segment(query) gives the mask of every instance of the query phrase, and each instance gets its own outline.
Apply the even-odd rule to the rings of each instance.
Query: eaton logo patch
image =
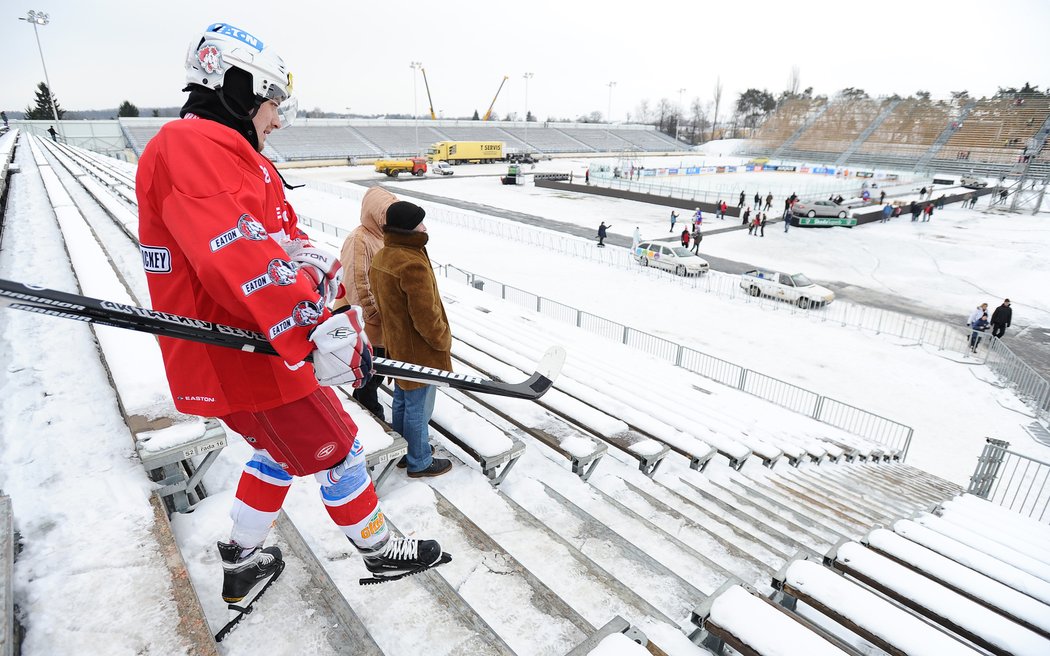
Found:
[[[171,272],[171,260],[170,251],[164,247],[155,247],[143,245],[140,248],[144,270],[148,273],[162,274]]]
[[[209,245],[212,252],[216,252],[221,249],[237,240],[242,238],[255,241],[259,241],[267,239],[268,235],[265,228],[262,224],[249,214],[245,213],[238,218],[236,227],[221,234],[211,240]]]

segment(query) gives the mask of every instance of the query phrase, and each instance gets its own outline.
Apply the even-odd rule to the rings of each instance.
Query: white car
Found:
[[[679,245],[670,245],[649,241],[639,243],[634,252],[636,260],[644,266],[652,266],[665,269],[681,276],[705,274],[709,269],[709,263],[686,248]]]
[[[454,175],[454,171],[447,161],[437,161],[430,164],[430,172],[435,175],[446,176]]]
[[[764,295],[793,303],[803,308],[819,307],[831,303],[835,297],[834,292],[812,282],[804,274],[795,274],[791,275],[771,270],[756,269],[741,274],[740,286],[752,296]]]

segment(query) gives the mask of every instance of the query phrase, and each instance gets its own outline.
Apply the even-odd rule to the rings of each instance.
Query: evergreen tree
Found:
[[[473,115],[472,120],[477,121],[481,119],[477,110],[475,110]]]
[[[35,96],[35,106],[27,106],[24,111],[24,120],[54,120],[54,114],[52,110],[52,101],[54,102],[54,106],[60,120],[65,117],[65,112],[61,107],[57,100],[51,93],[46,83],[42,82],[38,84]]]
[[[140,113],[138,108],[128,100],[124,100],[118,108],[118,117],[138,117]]]
[[[159,117],[159,110],[157,109],[153,109],[152,112],[152,117]]]

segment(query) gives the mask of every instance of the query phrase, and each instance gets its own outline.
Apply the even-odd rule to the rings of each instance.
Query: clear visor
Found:
[[[278,108],[278,115],[281,129],[289,127],[293,124],[297,116],[298,110],[298,101],[296,97],[292,96],[281,102]]]
[[[266,100],[275,102],[278,106],[278,115],[281,129],[291,126],[294,122],[298,112],[298,102],[296,97],[291,96],[275,84],[270,84],[267,88],[263,96]],[[289,84],[289,93],[291,89]]]

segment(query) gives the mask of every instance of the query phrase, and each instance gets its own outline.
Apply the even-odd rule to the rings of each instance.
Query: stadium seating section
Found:
[[[748,154],[821,164],[837,164],[911,170],[921,169],[985,175],[1017,174],[1024,164],[1026,156],[1032,159],[1031,176],[1044,177],[1050,173],[1050,156],[1044,147],[1050,122],[1050,97],[1037,94],[1012,94],[990,99],[933,100],[910,98],[902,100],[878,99],[788,99],[769,116],[757,131],[748,148]]]
[[[614,126],[562,123],[556,124],[532,123],[526,128],[522,122],[439,121],[421,120],[417,126],[414,121],[312,119],[298,122],[293,127],[271,133],[264,153],[276,162],[402,156],[424,153],[431,144],[441,141],[499,141],[505,143],[505,152],[510,154],[527,152],[542,154],[571,153],[671,152],[688,150],[686,146],[648,126]],[[121,119],[119,124],[132,150],[139,156],[147,143],[159,130],[167,119]]]

